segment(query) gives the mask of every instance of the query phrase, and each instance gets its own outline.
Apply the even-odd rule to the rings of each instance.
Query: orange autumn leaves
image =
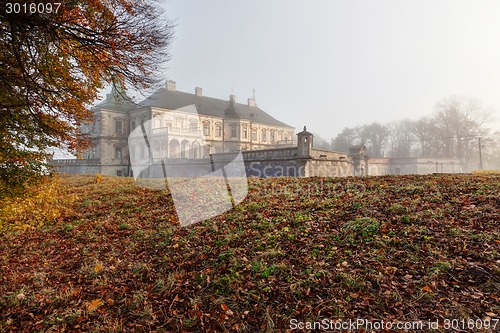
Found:
[[[98,97],[98,91],[110,84],[120,84],[141,90],[148,87],[158,79],[157,68],[170,57],[167,50],[173,35],[173,25],[163,15],[159,6],[153,1],[101,0],[91,0],[82,2],[63,2],[58,14],[46,15],[37,14],[29,15],[0,13],[0,18],[3,29],[0,38],[0,62],[7,65],[0,68],[0,165],[5,166],[0,169],[0,189],[3,193],[18,194],[15,190],[30,180],[37,179],[51,167],[47,162],[53,148],[69,149],[74,154],[90,148],[90,141],[81,125],[91,125],[93,118],[89,108]]]

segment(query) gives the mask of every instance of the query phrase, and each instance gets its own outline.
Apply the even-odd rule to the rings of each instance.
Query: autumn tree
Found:
[[[88,106],[98,97],[99,90],[110,84],[126,85],[141,90],[153,86],[159,66],[169,58],[167,48],[173,38],[173,23],[164,18],[159,2],[152,0],[98,0],[74,1],[60,1],[60,5],[52,1],[44,2],[43,11],[41,6],[34,7],[26,6],[16,13],[3,0],[0,5],[0,194],[9,194],[28,182],[39,178],[49,167],[47,161],[50,156],[50,148],[63,148],[75,153],[88,147],[89,141],[79,130],[80,124],[93,120]]]

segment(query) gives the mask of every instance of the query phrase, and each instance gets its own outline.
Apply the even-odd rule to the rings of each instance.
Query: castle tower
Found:
[[[307,131],[307,130],[305,125],[303,131],[298,133],[297,136],[298,137],[297,142],[297,154],[298,156],[309,157],[311,154],[312,149],[313,145],[313,134]]]

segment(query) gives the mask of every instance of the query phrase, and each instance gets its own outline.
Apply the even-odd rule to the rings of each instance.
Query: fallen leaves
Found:
[[[68,332],[106,330],[119,326],[128,331],[203,331],[244,330],[259,331],[287,329],[290,316],[300,320],[328,318],[335,319],[366,318],[375,315],[381,318],[404,320],[419,318],[466,316],[473,318],[498,317],[500,245],[498,201],[500,176],[441,175],[336,179],[314,178],[251,179],[248,198],[234,209],[208,221],[183,229],[177,225],[174,208],[168,192],[138,188],[126,178],[106,177],[98,184],[93,176],[68,178],[69,189],[79,193],[75,217],[61,224],[20,234],[0,234],[0,267],[2,272],[0,292],[0,330],[10,331],[63,330]],[[343,190],[348,182],[362,184],[366,189],[362,197]],[[319,182],[340,191],[324,193],[303,193]]]
[[[94,273],[96,273],[96,274],[100,272],[101,271],[103,267],[102,264],[96,264],[94,268]]]
[[[427,285],[425,286],[420,290],[428,292],[432,292],[432,288],[429,286]]]
[[[87,306],[87,310],[89,311],[93,311],[100,307],[101,306],[105,304],[99,299],[94,299],[94,300],[90,302]]]

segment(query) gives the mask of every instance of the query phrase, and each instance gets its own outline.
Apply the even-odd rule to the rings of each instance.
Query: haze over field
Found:
[[[435,104],[441,99],[455,94],[474,97],[482,101],[485,107],[500,110],[500,22],[497,18],[500,8],[499,1],[311,1],[232,1],[170,0],[164,4],[169,17],[177,21],[176,38],[171,48],[172,58],[164,77],[177,81],[177,90],[194,92],[194,86],[202,86],[204,95],[226,99],[233,90],[238,102],[244,103],[255,92],[258,106],[299,130],[305,124],[313,131],[328,139],[333,137],[344,128],[376,121],[383,123],[404,118],[416,119],[422,116],[432,114]],[[490,125],[500,131],[500,123]]]

